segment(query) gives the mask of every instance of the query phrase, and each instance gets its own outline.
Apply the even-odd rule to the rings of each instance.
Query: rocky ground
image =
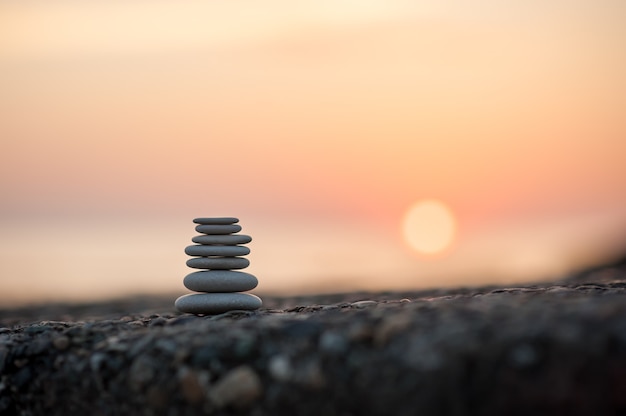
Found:
[[[144,298],[132,306],[127,300],[89,305],[50,305],[34,310],[24,309],[0,310],[0,414],[45,415],[185,415],[190,414],[313,415],[506,415],[626,415],[626,261],[610,266],[594,269],[559,282],[513,288],[481,288],[400,293],[362,293],[265,299],[264,309],[254,312],[235,312],[203,317],[177,314],[172,308],[172,298]]]

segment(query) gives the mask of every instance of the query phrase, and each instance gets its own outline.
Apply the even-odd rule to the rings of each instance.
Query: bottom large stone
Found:
[[[194,314],[218,314],[233,310],[254,310],[262,307],[262,302],[260,298],[254,295],[246,293],[199,293],[197,294],[189,294],[179,297],[175,302],[175,307],[182,312]]]

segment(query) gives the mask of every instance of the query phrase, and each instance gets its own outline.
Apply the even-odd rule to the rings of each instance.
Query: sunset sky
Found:
[[[0,305],[63,299],[77,300],[130,294],[186,291],[181,281],[188,272],[184,248],[195,234],[191,219],[202,216],[238,216],[245,233],[253,236],[250,272],[260,279],[257,293],[424,287],[518,282],[555,276],[626,251],[626,2],[619,0],[330,1],[54,0],[0,0]],[[421,200],[434,200],[446,207],[453,217],[454,236],[439,254],[419,254],[405,240],[403,222],[411,206]]]

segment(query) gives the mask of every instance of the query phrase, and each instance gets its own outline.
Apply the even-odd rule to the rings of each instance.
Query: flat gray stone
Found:
[[[250,249],[248,247],[235,245],[192,245],[185,248],[185,254],[192,256],[241,256],[246,255],[250,253]]]
[[[211,225],[230,224],[238,223],[240,219],[233,217],[203,217],[199,218],[192,219],[194,223],[199,224]]]
[[[235,235],[201,235],[193,237],[192,240],[195,243],[208,245],[213,244],[233,245],[240,244],[245,244],[251,242],[252,240],[251,236],[240,234]]]
[[[230,224],[228,225],[199,225],[195,227],[196,231],[200,233],[212,235],[224,235],[236,233],[241,231],[242,227],[236,224]]]
[[[260,298],[254,295],[246,293],[204,293],[200,294],[189,294],[179,297],[175,302],[175,307],[182,312],[194,314],[217,314],[227,312],[233,310],[254,310],[262,307],[262,302]]]
[[[188,259],[186,263],[188,267],[200,269],[217,269],[221,270],[236,269],[242,269],[248,267],[250,263],[248,259],[240,257],[198,257],[194,258]]]
[[[258,281],[256,277],[248,273],[228,270],[209,270],[190,273],[184,279],[183,283],[187,289],[198,292],[242,292],[254,289],[258,285]]]

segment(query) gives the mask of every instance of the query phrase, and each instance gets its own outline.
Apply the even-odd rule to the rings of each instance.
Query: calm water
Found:
[[[357,224],[269,223],[251,220],[243,223],[243,232],[252,236],[249,272],[257,276],[260,283],[256,293],[295,293],[365,289],[396,289],[491,283],[505,283],[557,276],[581,264],[593,262],[599,253],[566,242],[579,241],[562,232],[538,233],[536,229],[531,231],[498,230],[469,238],[462,236],[447,256],[431,259],[416,256],[406,246],[399,231],[376,230]],[[186,267],[184,249],[196,234],[190,221],[177,220],[157,222],[120,221],[98,222],[71,221],[34,223],[23,221],[3,224],[0,242],[0,306],[51,300],[90,300],[139,293],[187,293],[181,281],[192,270]],[[587,233],[587,240],[607,238],[604,234]]]

